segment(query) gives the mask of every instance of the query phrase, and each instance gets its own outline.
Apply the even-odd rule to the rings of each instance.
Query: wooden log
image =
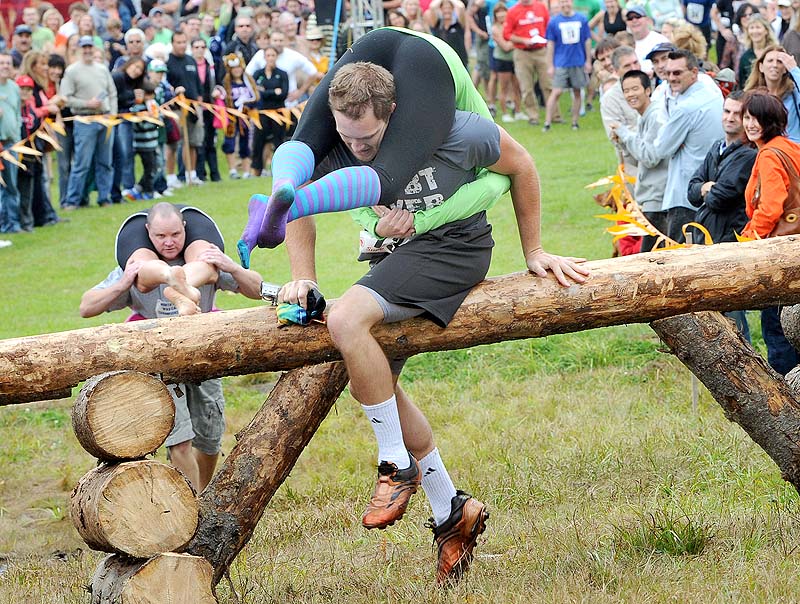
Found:
[[[203,558],[185,554],[163,553],[146,560],[117,555],[109,555],[101,561],[94,574],[89,588],[92,604],[215,604],[217,601],[213,593],[211,584],[212,572],[211,565]]]
[[[91,378],[83,385],[72,411],[72,424],[78,440],[87,452],[102,460],[118,461],[141,458],[156,451],[165,441],[174,425],[175,411],[174,403],[165,384],[155,377],[135,371],[108,372]]]
[[[787,384],[749,344],[742,339],[732,322],[719,313],[704,312],[677,316],[653,322],[652,327],[670,349],[697,377],[708,389],[715,400],[719,403],[728,419],[740,425],[745,431],[777,464],[784,480],[790,482],[800,493],[800,404]]]
[[[373,328],[377,340],[391,356],[408,356],[422,352],[471,347],[500,341],[549,335],[634,322],[646,322],[691,311],[750,309],[782,303],[800,303],[800,264],[797,260],[800,237],[790,236],[739,244],[735,243],[635,255],[587,263],[594,273],[586,284],[563,288],[552,279],[521,273],[486,280],[471,292],[447,329],[439,329],[423,318]],[[161,374],[169,381],[199,381],[215,377],[285,369],[339,359],[324,325],[280,329],[273,307],[259,308],[104,326],[46,335],[0,341],[0,405],[34,400],[108,370],[128,369]]]
[[[270,499],[286,478],[304,449],[347,383],[347,374],[342,362],[297,369],[286,373],[280,379],[264,404],[247,427],[237,435],[237,443],[224,464],[200,496],[201,509],[198,529],[186,552],[205,557],[214,567],[213,584],[217,584],[236,556],[248,542]]]
[[[83,539],[92,549],[142,558],[147,558],[161,552],[177,550],[185,546],[194,534],[198,521],[199,504],[192,488],[180,472],[171,466],[151,460],[142,460],[116,464],[103,464],[84,475],[71,494],[70,509],[73,524]]]

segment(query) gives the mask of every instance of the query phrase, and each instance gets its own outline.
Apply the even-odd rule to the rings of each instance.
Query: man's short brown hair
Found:
[[[341,67],[331,81],[328,93],[331,109],[342,113],[350,119],[361,119],[368,106],[372,107],[375,117],[382,121],[387,121],[392,112],[396,96],[394,81],[391,72],[376,64],[367,62],[355,62]]]

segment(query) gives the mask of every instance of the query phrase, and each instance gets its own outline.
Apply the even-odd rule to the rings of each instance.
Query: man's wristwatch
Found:
[[[273,305],[277,304],[278,295],[281,288],[281,286],[279,285],[262,281],[260,288],[260,295],[262,299],[268,302]]]

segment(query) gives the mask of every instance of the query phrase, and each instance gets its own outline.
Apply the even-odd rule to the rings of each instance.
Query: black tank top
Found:
[[[432,34],[446,42],[449,46],[455,50],[465,67],[468,67],[468,56],[465,45],[464,38],[464,30],[460,23],[457,21],[448,27],[445,27],[441,17],[437,22],[435,27],[430,30]]]
[[[617,14],[615,19],[612,23],[609,20],[608,12],[604,12],[603,22],[605,34],[607,36],[612,36],[618,32],[625,31],[627,27],[622,15],[622,9]]]

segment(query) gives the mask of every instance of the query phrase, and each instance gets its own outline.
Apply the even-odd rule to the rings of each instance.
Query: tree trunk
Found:
[[[291,371],[282,376],[264,404],[247,427],[237,435],[237,443],[224,464],[200,496],[200,522],[195,537],[186,549],[189,553],[205,557],[214,567],[213,585],[216,585],[236,556],[248,542],[270,499],[289,474],[297,460],[347,383],[347,375],[343,363],[330,363]]]
[[[671,350],[703,383],[723,409],[727,418],[741,426],[745,431],[777,464],[784,480],[789,481],[800,493],[800,404],[784,381],[753,348],[742,339],[732,322],[719,313],[702,312],[678,316],[652,322],[652,327]]]
[[[102,560],[95,571],[90,587],[92,604],[215,604],[217,601],[212,591],[211,581],[212,573],[211,565],[201,557],[172,553],[159,554],[148,560],[143,560],[117,555],[111,555]]]
[[[72,410],[72,423],[77,438],[87,452],[103,461],[117,461],[141,458],[155,451],[164,443],[174,424],[175,412],[174,402],[165,384],[153,376],[133,371],[120,371],[106,373],[89,379],[82,388]]]
[[[104,464],[85,474],[72,492],[70,504],[73,524],[86,543],[93,549],[143,558],[147,558],[158,553],[180,549],[188,543],[197,528],[199,505],[192,488],[179,471],[172,467],[156,461],[143,460],[110,465]]]
[[[377,327],[372,331],[390,356],[408,356],[422,352],[462,348],[500,341],[541,336],[635,322],[645,322],[690,311],[752,309],[782,303],[800,303],[800,264],[797,260],[799,237],[789,236],[739,244],[735,243],[643,254],[587,263],[594,273],[585,285],[562,288],[552,279],[521,273],[486,280],[472,291],[447,329],[441,329],[422,318]],[[104,326],[54,334],[0,341],[0,405],[37,400],[105,371],[124,369],[163,374],[169,381],[200,381],[214,377],[293,368],[339,359],[325,326],[280,328],[273,308],[259,308]]]

